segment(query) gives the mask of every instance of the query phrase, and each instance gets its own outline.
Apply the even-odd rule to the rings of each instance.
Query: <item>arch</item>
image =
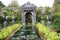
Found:
[[[25,3],[25,4],[21,6],[21,10],[22,14],[21,12],[22,21],[22,25],[25,25],[27,20],[27,19],[25,18],[30,17],[28,20],[29,23],[33,22],[32,23],[32,25],[35,25],[36,23],[36,11],[37,13],[36,9],[37,11],[37,6],[29,2]],[[25,16],[28,15],[30,16]],[[31,21],[30,22],[30,20],[31,20]]]
[[[30,12],[26,12],[25,17],[25,23],[27,24],[31,24],[32,22],[32,13]]]

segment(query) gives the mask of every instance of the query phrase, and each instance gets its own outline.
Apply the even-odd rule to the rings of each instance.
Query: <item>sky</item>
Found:
[[[17,1],[20,6],[28,2],[30,2],[34,4],[38,7],[40,6],[45,7],[46,6],[53,7],[54,0],[17,0]],[[0,0],[1,1],[2,1],[4,5],[8,6],[9,4],[9,2],[10,4],[12,0]]]

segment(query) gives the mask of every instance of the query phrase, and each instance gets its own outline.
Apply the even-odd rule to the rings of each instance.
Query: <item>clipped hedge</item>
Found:
[[[40,34],[40,32],[43,33],[44,37],[45,35],[46,40],[59,40],[59,37],[57,33],[56,32],[52,32],[49,30],[52,30],[43,25],[39,23],[37,25],[37,28],[39,32]]]
[[[0,30],[0,39],[4,39],[5,38],[14,31],[18,28],[22,26],[19,24],[14,24],[12,25],[7,27],[2,30]]]

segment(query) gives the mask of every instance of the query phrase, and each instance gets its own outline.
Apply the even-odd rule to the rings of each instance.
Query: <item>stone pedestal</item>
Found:
[[[7,21],[4,21],[3,23],[3,27],[7,27]]]
[[[47,27],[49,27],[51,25],[51,21],[48,21],[47,23]]]
[[[51,17],[51,12],[48,13],[47,21],[48,19],[47,26],[49,27],[51,25],[51,21],[52,15]]]
[[[12,24],[16,23],[15,22],[15,17],[13,13],[12,12],[12,17],[11,15],[12,20]]]

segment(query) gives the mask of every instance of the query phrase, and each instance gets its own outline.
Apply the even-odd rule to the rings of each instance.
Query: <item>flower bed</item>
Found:
[[[40,31],[44,36],[46,39],[47,40],[59,40],[59,37],[57,33],[56,32],[52,32],[49,30],[52,30],[43,25],[39,23],[37,24],[37,28],[40,34]]]
[[[20,27],[22,26],[19,24],[14,24],[12,25],[7,27],[2,30],[0,30],[0,39],[4,39],[5,38],[9,35],[15,30]]]

